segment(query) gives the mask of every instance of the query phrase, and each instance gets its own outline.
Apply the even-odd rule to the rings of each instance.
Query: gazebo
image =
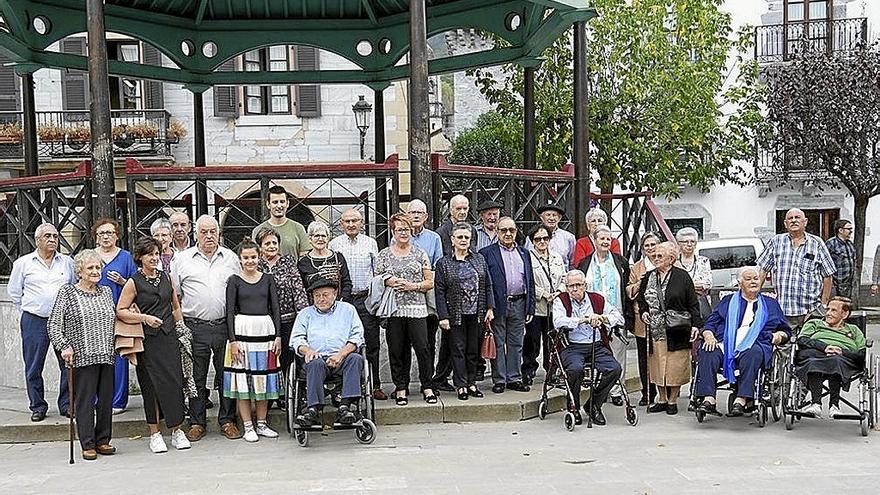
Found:
[[[576,212],[588,208],[589,172],[587,161],[585,23],[597,14],[587,0],[71,0],[0,0],[0,52],[9,57],[22,81],[25,174],[39,176],[33,72],[45,68],[88,70],[89,79],[93,185],[96,196],[95,208],[97,216],[113,216],[114,187],[108,75],[182,83],[194,96],[194,166],[205,167],[203,92],[209,88],[235,85],[340,83],[365,84],[374,90],[376,149],[384,149],[383,89],[395,80],[409,79],[408,131],[411,195],[431,203],[434,199],[429,158],[429,75],[509,63],[519,64],[525,72],[524,161],[526,168],[535,168],[534,69],[540,64],[542,52],[574,24],[575,28],[574,95],[575,104],[573,153],[575,174],[574,188]],[[224,62],[246,51],[273,44],[305,45],[338,54],[359,67],[355,70],[224,71]],[[470,28],[495,35],[499,41],[493,50],[428,60],[427,37],[458,28]],[[130,36],[150,43],[175,64],[176,68],[107,59],[106,31]],[[50,51],[46,48],[69,35],[88,31],[88,56]],[[196,195],[197,206],[206,205],[205,190]]]

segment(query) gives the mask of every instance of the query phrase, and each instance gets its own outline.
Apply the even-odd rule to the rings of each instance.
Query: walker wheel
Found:
[[[790,414],[785,414],[784,421],[786,431],[787,430],[792,430],[794,425],[794,419],[795,421],[794,415],[789,413]]]
[[[869,428],[868,421],[867,417],[863,414],[861,419],[860,420],[860,430],[861,436],[866,437],[868,436]]]
[[[575,425],[575,417],[573,413],[569,411],[567,411],[564,416],[564,423],[565,427],[569,432],[574,431]]]
[[[538,405],[538,415],[539,419],[543,420],[545,419],[547,415],[548,401],[542,398]]]
[[[363,425],[355,429],[355,435],[358,442],[362,444],[372,444],[376,438],[377,428],[376,424],[369,419],[363,419]]]
[[[766,424],[768,417],[768,409],[766,405],[761,401],[757,406],[757,408],[755,413],[758,424],[759,427],[763,428]]]
[[[636,426],[639,421],[639,417],[637,412],[635,408],[630,406],[626,408],[626,419],[631,426]]]
[[[309,434],[306,430],[295,430],[294,435],[299,446],[303,447],[307,447],[309,443]]]
[[[703,423],[705,419],[706,414],[704,411],[700,410],[695,410],[695,415],[698,422],[699,423]]]

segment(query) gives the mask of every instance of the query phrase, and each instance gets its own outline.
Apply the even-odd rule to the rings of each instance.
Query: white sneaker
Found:
[[[181,429],[176,429],[172,434],[172,445],[175,449],[180,450],[191,449],[191,444],[185,434]]]
[[[802,408],[801,408],[799,412],[804,415],[821,419],[822,417],[822,408],[820,404],[812,403]]]
[[[167,446],[160,431],[150,435],[150,450],[154,453],[164,453],[168,451]]]
[[[245,428],[243,436],[244,440],[251,443],[259,441],[259,437],[256,431],[252,428]]]
[[[269,427],[267,423],[258,421],[256,425],[255,432],[260,436],[271,438],[278,438],[279,434],[274,430]]]
[[[829,414],[830,418],[835,419],[839,418],[837,417],[841,415],[842,415],[840,408],[837,406],[830,406],[829,410]]]

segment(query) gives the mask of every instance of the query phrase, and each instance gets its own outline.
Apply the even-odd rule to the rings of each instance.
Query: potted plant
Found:
[[[117,124],[112,127],[111,134],[112,139],[115,145],[121,148],[127,148],[133,144],[135,137],[136,137],[132,131],[134,126],[129,126],[126,124]]]
[[[170,124],[166,131],[166,138],[168,142],[174,143],[178,143],[181,138],[185,137],[188,133],[187,129],[177,120],[173,120]]]
[[[147,120],[130,127],[129,134],[138,139],[152,140],[158,137],[158,128]]]
[[[65,131],[65,135],[67,139],[67,143],[75,150],[81,150],[90,140],[90,128],[85,125],[79,124],[67,128]]]
[[[10,122],[6,123],[0,124],[0,144],[17,144],[21,143],[23,136],[23,131],[17,122]]]
[[[65,130],[60,126],[54,123],[41,124],[37,129],[37,134],[40,141],[48,143],[63,142],[65,135]]]

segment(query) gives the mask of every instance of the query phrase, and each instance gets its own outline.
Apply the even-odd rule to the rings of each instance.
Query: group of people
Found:
[[[756,366],[767,363],[769,346],[787,341],[792,327],[801,325],[809,315],[828,307],[828,318],[804,334],[804,343],[825,359],[840,356],[841,363],[804,367],[811,390],[825,379],[834,388],[847,381],[836,379],[865,346],[842,321],[850,307],[844,298],[831,299],[835,262],[824,243],[804,231],[806,220],[800,209],[787,212],[786,233],[774,236],[756,264],[740,273],[740,290],[711,309],[707,296],[711,285],[710,262],[695,253],[697,231],[685,228],[670,242],[649,231],[640,237],[641,259],[631,266],[608,226],[608,216],[599,208],[586,212],[588,235],[579,239],[560,227],[566,211],[552,203],[538,209],[541,222],[525,234],[494,200],[478,204],[479,224],[468,224],[469,198],[458,194],[449,201],[449,215],[435,231],[427,229],[428,207],[417,198],[389,219],[390,246],[379,251],[376,240],[363,233],[363,215],[354,207],[341,213],[342,234],[332,239],[329,226],[318,219],[305,227],[288,217],[288,193],[277,185],[268,190],[269,217],[233,251],[222,246],[219,222],[206,214],[192,223],[184,212],[154,221],[150,236],[136,240],[130,253],[118,247],[119,225],[114,219],[98,219],[92,230],[97,248],[81,251],[73,259],[58,253],[59,233],[50,223],[37,227],[36,250],[14,262],[8,293],[21,313],[21,332],[32,421],[42,421],[47,413],[41,370],[51,342],[62,372],[58,405],[61,415],[75,414],[84,459],[111,454],[112,414],[126,409],[129,362],[136,366],[153,453],[168,451],[158,423],[164,418],[174,448],[184,450],[205,436],[211,389],[219,389],[218,423],[224,437],[252,442],[279,436],[266,422],[269,405],[284,395],[284,379],[297,354],[303,358],[307,384],[307,407],[295,419],[303,427],[317,423],[324,403],[323,381],[338,374],[344,382],[336,421],[347,425],[356,422],[363,366],[369,366],[373,399],[390,399],[379,380],[380,326],[384,328],[393,389],[390,398],[400,407],[409,404],[411,356],[416,354],[420,397],[432,405],[440,392],[453,392],[460,401],[484,397],[480,387],[488,367],[479,350],[488,331],[494,339],[497,356],[491,360],[491,392],[528,392],[540,367],[547,369],[550,330],[566,332],[570,343],[561,355],[571,388],[579,391],[589,358],[601,375],[589,413],[594,424],[605,425],[602,403],[624,404],[618,378],[624,373],[629,335],[635,337],[643,407],[676,415],[680,388],[691,380],[690,349],[700,339],[700,363],[713,377],[696,383],[702,409],[714,411],[714,371],[745,383]],[[771,271],[779,301],[759,295],[762,281]],[[740,413],[754,392],[746,385],[738,389]],[[75,374],[73,404],[67,394],[68,370]],[[216,382],[206,383],[212,364]],[[608,329],[608,342],[596,331]]]

